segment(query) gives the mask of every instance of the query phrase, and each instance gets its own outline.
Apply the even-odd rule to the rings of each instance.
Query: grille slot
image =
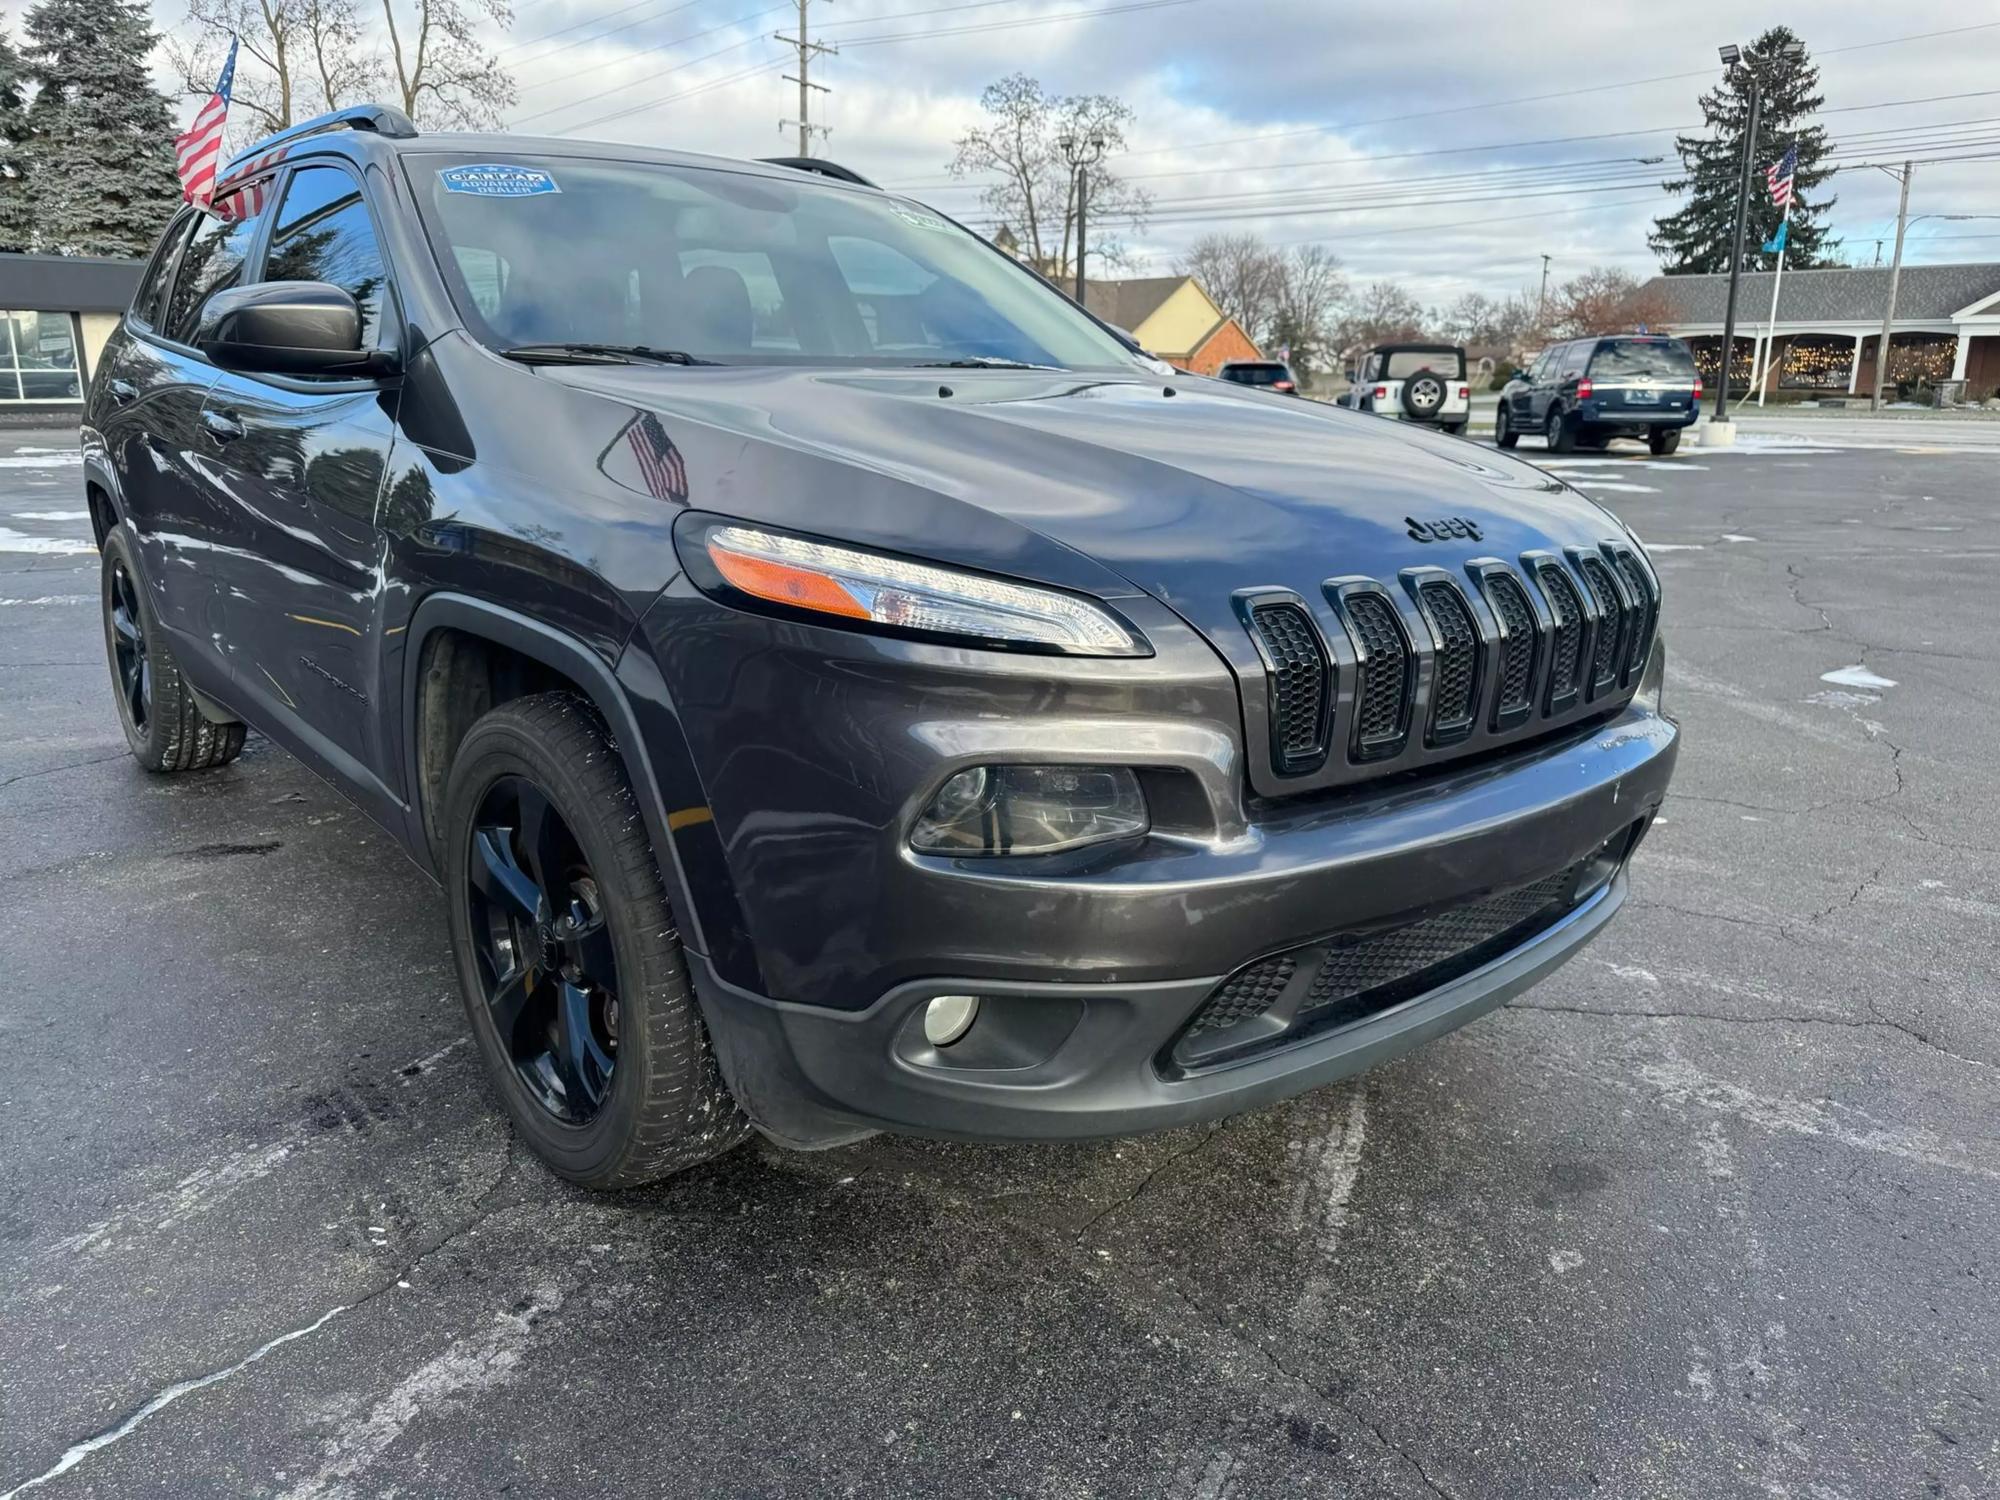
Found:
[[[1480,639],[1465,601],[1455,586],[1440,580],[1423,584],[1419,592],[1440,637],[1432,688],[1430,725],[1433,740],[1459,738],[1470,731],[1475,713]]]
[[[1538,633],[1535,616],[1523,588],[1510,574],[1492,573],[1487,576],[1487,595],[1504,627],[1500,669],[1500,684],[1495,706],[1494,727],[1526,717],[1532,705],[1533,675]]]
[[[1575,698],[1580,688],[1583,663],[1581,656],[1585,616],[1581,598],[1571,580],[1558,564],[1546,561],[1536,569],[1535,576],[1554,619],[1551,666],[1545,713],[1563,712]]]
[[[1256,605],[1251,612],[1251,621],[1265,652],[1271,699],[1270,712],[1273,764],[1280,773],[1295,773],[1315,767],[1325,759],[1327,711],[1330,699],[1327,656],[1310,618],[1299,604],[1283,601]]]
[[[1658,603],[1643,568],[1630,552],[1617,552],[1613,561],[1635,604],[1627,634],[1628,643],[1622,675],[1626,682],[1634,681],[1645,665],[1657,620]]]
[[[1593,698],[1614,685],[1620,673],[1624,613],[1619,589],[1603,561],[1594,555],[1579,559],[1579,568],[1596,602],[1598,623],[1593,645],[1589,683]]]
[[[1343,600],[1345,614],[1356,635],[1360,659],[1356,713],[1356,758],[1369,759],[1395,753],[1406,732],[1411,652],[1395,608],[1385,596],[1371,592],[1349,593]]]

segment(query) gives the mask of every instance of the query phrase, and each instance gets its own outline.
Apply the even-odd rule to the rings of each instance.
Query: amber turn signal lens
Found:
[[[712,546],[709,553],[720,573],[729,584],[753,596],[799,608],[860,619],[869,619],[869,611],[835,580],[824,573]]]

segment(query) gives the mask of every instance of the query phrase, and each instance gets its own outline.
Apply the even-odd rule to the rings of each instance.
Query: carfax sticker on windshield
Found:
[[[465,165],[439,170],[439,177],[446,191],[480,196],[510,198],[559,193],[560,189],[552,175],[539,169],[510,164],[488,163]]]
[[[947,222],[937,216],[898,204],[894,206],[894,211],[899,218],[914,226],[935,231],[949,232],[950,227]]]

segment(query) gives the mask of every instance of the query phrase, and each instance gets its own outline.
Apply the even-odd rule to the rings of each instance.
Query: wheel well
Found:
[[[447,627],[430,632],[423,640],[414,729],[416,740],[417,794],[425,833],[434,854],[442,850],[441,818],[445,785],[455,754],[466,733],[484,714],[508,702],[542,692],[569,691],[589,702],[589,695],[574,679],[541,661],[504,644],[459,628]]]
[[[115,505],[103,487],[95,482],[86,485],[86,500],[95,541],[101,550],[110,531],[118,519]]]

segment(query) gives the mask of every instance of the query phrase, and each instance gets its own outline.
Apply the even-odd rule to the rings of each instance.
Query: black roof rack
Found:
[[[394,139],[415,138],[418,132],[412,121],[401,110],[378,104],[362,104],[313,117],[260,140],[231,158],[224,172],[268,152],[274,148],[305,137],[339,129],[363,130]]]
[[[864,187],[877,188],[877,184],[857,173],[836,163],[820,158],[788,157],[760,159],[766,164],[797,170]]]

